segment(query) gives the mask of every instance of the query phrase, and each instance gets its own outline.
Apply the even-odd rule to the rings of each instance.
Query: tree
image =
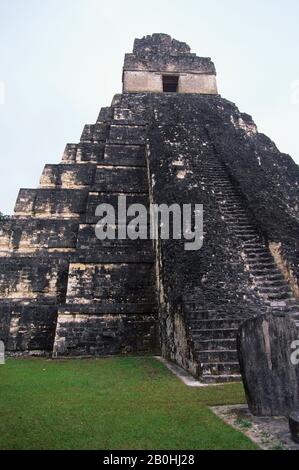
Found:
[[[1,212],[0,213],[0,221],[5,220],[9,218],[9,216],[4,214]]]

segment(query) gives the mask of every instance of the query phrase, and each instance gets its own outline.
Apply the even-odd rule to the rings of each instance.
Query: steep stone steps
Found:
[[[288,284],[274,261],[269,249],[259,235],[238,193],[229,179],[225,169],[220,162],[215,159],[210,165],[209,175],[214,188],[214,192],[219,203],[219,207],[230,229],[237,238],[244,241],[243,252],[245,253],[244,260],[259,292],[266,305],[272,308],[281,308],[274,305],[272,301],[286,301],[285,308],[290,310],[289,302],[294,300],[297,307],[293,294]]]
[[[259,266],[261,267],[255,267],[255,268],[250,270],[251,274],[254,276],[261,276],[259,277],[275,275],[276,271],[275,267]]]
[[[267,271],[271,270],[275,272],[277,268],[273,260],[258,259],[256,260],[249,259],[245,261],[247,261],[247,264],[252,272],[259,271],[263,269],[267,270]]]
[[[237,351],[228,349],[227,350],[223,349],[216,349],[204,350],[195,348],[196,354],[197,352],[197,357],[201,364],[202,363],[210,363],[215,365],[217,363],[233,362],[237,362],[238,360],[237,355]]]
[[[212,308],[208,309],[201,307],[197,299],[197,294],[193,293],[188,296],[185,310],[187,313],[188,323],[192,337],[196,356],[202,367],[202,380],[206,383],[220,383],[240,381],[239,368],[236,347],[236,338],[237,330],[242,320],[238,318],[228,318],[226,313]]]
[[[278,313],[282,312],[287,313],[299,321],[299,304],[294,297],[289,285],[276,264],[266,243],[261,236],[239,193],[234,186],[222,163],[212,154],[207,161],[206,176],[207,184],[212,185],[212,191],[218,204],[222,218],[226,223],[229,231],[239,244],[240,250],[244,263],[244,267],[248,272],[253,284],[256,288],[265,309]],[[195,292],[186,299],[186,306],[187,316],[197,358],[201,365],[203,373],[202,379],[207,383],[215,383],[240,380],[239,369],[236,347],[236,333],[243,318],[228,318],[225,310],[221,313],[218,308],[206,309],[200,306],[200,295]]]
[[[289,288],[287,285],[277,286],[262,286],[257,288],[261,294],[269,294],[269,296],[273,294],[278,294],[278,295],[287,293],[287,294],[291,293],[289,292]]]
[[[274,272],[271,274],[265,274],[259,275],[255,274],[256,283],[257,282],[264,283],[275,281],[280,281],[285,280],[284,276],[280,273],[278,272]]]
[[[273,259],[270,253],[266,251],[262,251],[257,253],[255,252],[247,252],[246,257],[248,262],[254,262],[258,261],[259,262],[263,260],[272,261],[273,261]]]
[[[188,322],[192,323],[192,325],[194,321],[204,320],[208,321],[209,320],[213,320],[217,319],[221,320],[226,319],[225,314],[220,312],[216,310],[207,310],[201,311],[203,310],[198,309],[199,302],[195,300],[192,302],[188,302],[185,306],[185,311],[187,312]]]
[[[212,338],[215,339],[235,339],[237,332],[237,328],[226,328],[218,329],[214,328],[206,329],[200,329],[193,328],[193,335],[196,340],[204,340]]]
[[[214,376],[222,377],[226,375],[232,376],[233,374],[239,378],[240,378],[239,371],[239,363],[240,362],[237,361],[233,362],[222,362],[224,363],[219,362],[213,363],[209,362],[205,363],[203,362],[201,365],[204,376],[205,379],[209,376],[216,377]]]
[[[261,244],[245,244],[243,248],[244,252],[248,254],[249,255],[254,255],[265,254],[265,253],[269,254],[269,249]]]
[[[270,279],[265,278],[261,281],[257,279],[256,280],[256,284],[257,286],[261,285],[261,286],[266,288],[269,287],[280,287],[287,286],[287,281],[286,283],[285,279],[278,278]]]
[[[292,300],[293,298],[293,294],[289,293],[269,293],[265,294],[260,294],[265,297],[265,302],[269,304],[271,307],[272,301],[288,300]]]
[[[225,202],[225,197],[222,201],[223,206],[225,203],[226,211],[229,212],[238,211],[242,212],[242,205],[237,202],[231,202],[229,203]]]
[[[257,235],[256,232],[255,228],[251,225],[243,225],[239,224],[233,225],[229,224],[230,228],[236,235],[241,234],[239,235],[248,234],[254,234],[255,236]]]
[[[231,210],[226,209],[222,209],[221,211],[224,216],[224,217],[228,218],[235,217],[236,222],[238,219],[238,217],[244,217],[244,211],[240,209],[235,208],[233,209],[229,209]]]
[[[194,333],[196,333],[201,330],[210,332],[210,338],[211,336],[211,330],[216,332],[226,330],[233,331],[237,330],[243,320],[233,319],[229,319],[224,317],[224,318],[201,319],[193,320],[189,322],[192,326]]]
[[[240,382],[241,378],[240,374],[232,374],[227,373],[223,374],[219,374],[215,375],[209,374],[203,374],[202,377],[204,383],[209,384],[215,384],[219,383],[219,384],[236,382]]]
[[[254,230],[254,226],[252,224],[248,224],[248,221],[246,220],[242,221],[238,220],[237,223],[234,219],[232,220],[226,220],[226,222],[229,226],[231,229],[236,230],[244,230],[242,231],[249,230]]]
[[[235,224],[239,226],[239,224],[248,224],[248,221],[247,216],[246,218],[242,212],[242,215],[227,213],[225,217],[225,219],[228,225],[233,224]]]
[[[244,241],[253,240],[257,239],[258,235],[255,233],[248,233],[244,234],[240,233],[234,233],[235,237],[239,239],[240,241]]]
[[[210,339],[199,339],[197,335],[193,333],[193,338],[195,346],[195,349],[198,351],[214,350],[223,351],[221,350],[228,351],[226,350],[235,351],[236,349],[236,338],[219,338],[215,339],[214,337],[214,333],[210,333],[213,335]]]

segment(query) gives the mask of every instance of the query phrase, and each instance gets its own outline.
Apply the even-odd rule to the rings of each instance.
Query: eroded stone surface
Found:
[[[211,408],[213,412],[231,426],[242,432],[256,443],[261,448],[264,450],[299,450],[299,445],[293,442],[291,436],[288,424],[288,420],[285,416],[275,417],[257,417],[251,414],[247,405],[231,405],[227,406],[217,406]]]
[[[298,444],[299,444],[299,411],[297,410],[291,413],[289,417],[289,424],[292,437],[293,441]]]
[[[240,326],[237,341],[239,358],[242,377],[249,408],[254,415],[261,416],[288,416],[299,404],[299,365],[292,363],[293,343],[298,339],[298,332],[295,324],[291,319],[284,316],[274,316],[268,313],[246,321]]]
[[[185,93],[124,93],[115,96],[110,107],[101,109],[96,123],[85,125],[79,144],[67,144],[60,164],[46,166],[38,189],[22,189],[17,200],[15,216],[0,223],[0,319],[1,335],[14,351],[55,351],[55,356],[156,352],[159,341],[164,355],[207,382],[240,380],[236,341],[237,327],[247,318],[264,313],[282,311],[296,319],[299,312],[296,289],[299,266],[298,244],[299,170],[290,157],[280,153],[272,142],[258,131],[250,116],[240,112],[236,106],[218,95]],[[198,252],[184,250],[185,240],[162,240],[153,245],[151,241],[111,240],[102,242],[95,237],[96,207],[103,202],[116,205],[118,195],[126,196],[128,204],[204,204],[204,244]],[[160,75],[166,62],[170,73],[200,72],[199,76],[216,76],[212,61],[191,55],[189,47],[166,36],[155,36],[136,41],[133,54],[126,56],[125,71],[149,72],[153,66]]]
[[[141,39],[136,39],[134,43],[133,54],[126,54],[123,72],[123,92],[145,92],[158,93],[163,92],[163,76],[176,75],[178,80],[177,91],[180,93],[190,93],[217,94],[216,73],[214,65],[210,58],[199,57],[190,52],[190,47],[186,44],[178,41],[165,34],[154,34],[151,36],[146,36]]]

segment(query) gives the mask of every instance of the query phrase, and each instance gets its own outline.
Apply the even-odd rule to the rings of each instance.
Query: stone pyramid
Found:
[[[161,354],[207,382],[240,380],[236,349],[236,332],[240,323],[251,316],[267,312],[289,315],[299,322],[299,251],[298,244],[299,222],[299,168],[289,156],[281,153],[270,139],[259,133],[252,119],[218,94],[215,67],[209,58],[197,57],[187,45],[164,34],[155,34],[134,41],[133,54],[126,54],[123,72],[123,93],[115,96],[110,107],[102,108],[95,124],[85,126],[79,144],[67,144],[61,163],[45,166],[38,189],[20,189],[13,217],[0,223],[0,337],[10,355],[41,354],[56,357],[137,354]],[[204,204],[204,240],[201,250],[185,251],[184,240],[132,240],[128,239],[100,240],[95,236],[96,207],[103,202],[116,206],[119,195],[125,195],[128,204]]]

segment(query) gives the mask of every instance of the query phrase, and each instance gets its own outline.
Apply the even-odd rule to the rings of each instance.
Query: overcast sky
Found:
[[[37,187],[44,164],[58,163],[67,142],[78,142],[84,123],[94,123],[101,107],[110,105],[113,95],[121,91],[121,77],[124,53],[131,51],[134,38],[157,32],[167,33],[179,40],[187,42],[198,55],[212,57],[217,69],[219,90],[222,96],[236,103],[241,110],[252,115],[260,130],[274,140],[281,151],[288,153],[299,163],[299,56],[298,52],[299,36],[299,0],[293,0],[132,0],[0,0],[0,141],[1,145],[0,212],[12,213],[19,188]]]

